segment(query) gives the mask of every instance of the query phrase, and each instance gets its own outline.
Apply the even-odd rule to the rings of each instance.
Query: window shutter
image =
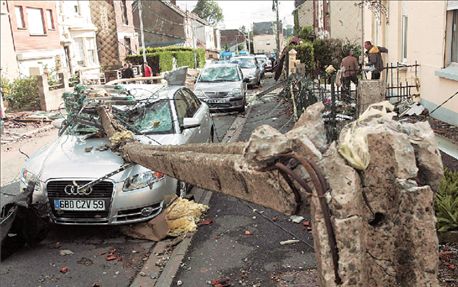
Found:
[[[447,7],[447,9],[448,11],[453,10],[458,10],[458,0],[448,0]]]

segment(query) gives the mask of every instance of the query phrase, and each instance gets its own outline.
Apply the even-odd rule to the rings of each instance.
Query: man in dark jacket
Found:
[[[122,70],[121,69],[122,78],[134,78],[134,72],[130,65],[127,63],[125,63]]]
[[[381,55],[381,53],[388,53],[388,49],[384,48],[386,47],[375,46],[369,41],[365,41],[364,46],[367,52],[365,52],[368,57],[368,64],[373,66],[374,70],[372,72],[371,80],[378,79],[380,79],[380,73],[383,71],[384,67],[383,61]]]

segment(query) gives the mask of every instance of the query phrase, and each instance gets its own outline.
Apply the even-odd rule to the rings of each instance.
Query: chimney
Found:
[[[170,0],[170,3],[174,5],[176,5],[176,0]]]

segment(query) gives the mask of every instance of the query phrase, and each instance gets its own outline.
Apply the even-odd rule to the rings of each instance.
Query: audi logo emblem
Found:
[[[93,190],[92,187],[91,187],[84,189],[77,189],[80,187],[77,185],[67,185],[66,187],[65,185],[64,192],[68,195],[79,195],[83,196],[86,195],[86,196],[91,194]]]

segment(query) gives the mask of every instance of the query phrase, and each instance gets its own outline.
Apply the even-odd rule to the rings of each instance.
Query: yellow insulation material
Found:
[[[173,203],[166,208],[166,220],[170,230],[168,234],[170,236],[177,236],[191,232],[196,231],[197,227],[197,223],[202,215],[204,213],[210,208],[206,205],[201,204],[182,198],[177,198]]]

